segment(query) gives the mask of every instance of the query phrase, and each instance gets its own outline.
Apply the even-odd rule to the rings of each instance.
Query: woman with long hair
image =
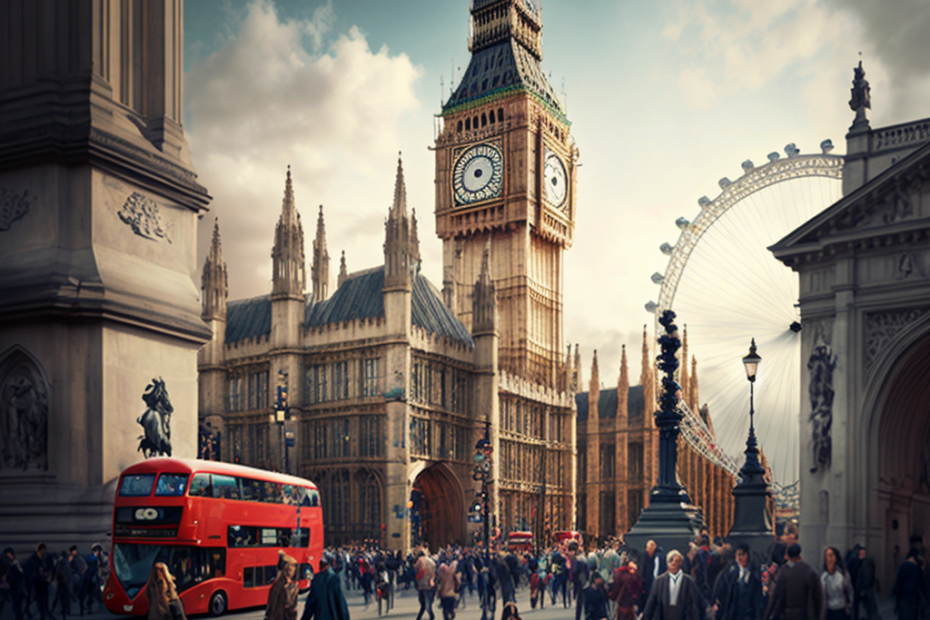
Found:
[[[821,577],[824,591],[825,607],[823,617],[827,620],[848,620],[853,600],[853,592],[850,577],[843,564],[839,550],[834,547],[827,547],[824,551],[824,571]]]
[[[297,570],[297,563],[296,559],[281,552],[279,560],[279,569],[277,577],[269,592],[269,597],[264,620],[297,620],[297,601],[298,593]]]
[[[176,590],[175,579],[163,562],[156,562],[152,567],[146,587],[146,593],[149,603],[148,620],[187,620],[182,602]]]

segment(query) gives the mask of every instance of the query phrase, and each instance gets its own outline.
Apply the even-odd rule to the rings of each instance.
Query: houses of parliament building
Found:
[[[590,466],[608,444],[606,422],[592,413],[579,422],[578,412],[598,411],[600,391],[578,401],[581,356],[563,350],[563,257],[574,241],[577,153],[564,109],[542,70],[542,24],[538,6],[524,0],[472,0],[471,9],[470,64],[441,112],[442,128],[435,141],[435,225],[444,248],[441,291],[421,275],[417,217],[407,206],[404,169],[398,160],[393,202],[384,225],[384,263],[349,274],[343,253],[333,291],[323,209],[319,209],[307,278],[304,232],[288,169],[281,212],[273,237],[273,283],[268,295],[230,301],[218,224],[202,276],[202,317],[213,329],[213,338],[198,354],[201,429],[222,438],[213,457],[268,469],[284,469],[314,481],[321,489],[327,545],[374,538],[392,549],[408,549],[414,544],[472,543],[481,528],[472,507],[480,485],[472,480],[474,445],[487,436],[493,447],[491,521],[503,531],[531,530],[541,542],[552,532],[580,527],[600,535],[625,530],[617,515],[632,515],[640,501],[626,493],[605,496],[608,486]],[[657,440],[640,390],[636,431],[645,472],[652,472]],[[290,416],[276,425],[273,408],[278,385],[286,385]],[[640,499],[645,502],[652,473],[639,480]],[[585,424],[582,434],[585,458],[579,457],[577,424]]]

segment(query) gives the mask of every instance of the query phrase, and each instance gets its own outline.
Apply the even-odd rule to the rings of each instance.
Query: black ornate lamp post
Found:
[[[282,370],[278,371],[278,381],[274,414],[274,422],[279,426],[279,443],[283,456],[284,472],[289,474],[289,465],[288,450],[289,444],[294,440],[290,437],[285,437],[291,433],[286,431],[286,423],[288,416],[289,409],[288,396],[288,374]]]
[[[773,531],[768,506],[771,491],[768,483],[765,479],[765,470],[760,461],[758,445],[754,429],[754,385],[761,358],[757,353],[757,348],[753,338],[749,352],[742,360],[750,383],[750,427],[745,450],[746,460],[740,471],[740,480],[732,492],[734,497],[734,521],[728,536],[732,545],[747,542],[755,557],[764,556],[773,541]]]
[[[481,490],[476,495],[476,506],[480,506],[480,511],[483,527],[483,535],[487,561],[490,556],[490,499],[489,486],[493,470],[492,465],[493,446],[490,439],[490,423],[488,422],[485,429],[485,436],[476,443],[476,453],[474,457],[475,464],[473,472],[473,480],[481,482]]]
[[[681,342],[677,335],[677,327],[674,323],[675,313],[667,309],[658,320],[667,332],[658,339],[661,350],[658,360],[658,367],[664,374],[662,381],[662,393],[659,399],[659,410],[655,412],[655,422],[659,432],[659,468],[657,484],[650,493],[648,507],[644,509],[638,521],[624,538],[627,545],[642,551],[649,540],[654,540],[667,551],[674,549],[684,552],[687,548],[687,544],[700,534],[703,525],[701,515],[692,504],[686,489],[677,480],[677,440],[680,433],[680,425],[683,415],[678,409],[680,385],[675,381],[675,374],[679,366],[677,355]]]

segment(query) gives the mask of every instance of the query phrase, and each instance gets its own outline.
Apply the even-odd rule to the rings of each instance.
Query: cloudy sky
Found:
[[[930,11],[921,0],[780,0],[656,0],[648,3],[629,0],[544,0],[544,67],[556,92],[564,93],[581,159],[575,244],[566,257],[566,341],[581,343],[587,372],[592,348],[599,351],[602,382],[615,382],[621,343],[633,348],[631,372],[638,377],[642,325],[653,322],[642,306],[659,294],[649,275],[665,271],[666,259],[657,248],[677,240],[676,217],[694,218],[700,195],[717,196],[720,177],[740,177],[740,162],[748,158],[764,164],[766,155],[794,142],[803,153],[817,152],[821,140],[831,138],[842,154],[852,114],[847,105],[853,66],[862,58],[871,84],[873,127],[930,116],[928,66]],[[215,200],[201,223],[200,261],[205,255],[214,216],[220,219],[233,299],[270,291],[270,251],[282,197],[286,165],[291,164],[308,244],[314,232],[318,205],[324,205],[334,280],[343,249],[350,271],[382,264],[383,221],[391,200],[397,151],[403,151],[410,205],[419,212],[424,274],[441,287],[441,244],[434,234],[432,153],[435,117],[453,82],[467,67],[468,0],[198,0],[185,3],[185,122],[197,171]]]

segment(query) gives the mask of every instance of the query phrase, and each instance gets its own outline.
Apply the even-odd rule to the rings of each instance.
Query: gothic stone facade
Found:
[[[775,256],[799,274],[802,324],[802,395],[800,423],[802,436],[800,537],[805,548],[819,549],[828,544],[843,548],[864,542],[876,560],[881,581],[889,585],[910,547],[926,545],[930,530],[930,422],[925,410],[930,394],[930,185],[930,119],[872,129],[865,116],[869,89],[859,74],[853,98],[857,115],[848,135],[843,198],[772,247]]]

